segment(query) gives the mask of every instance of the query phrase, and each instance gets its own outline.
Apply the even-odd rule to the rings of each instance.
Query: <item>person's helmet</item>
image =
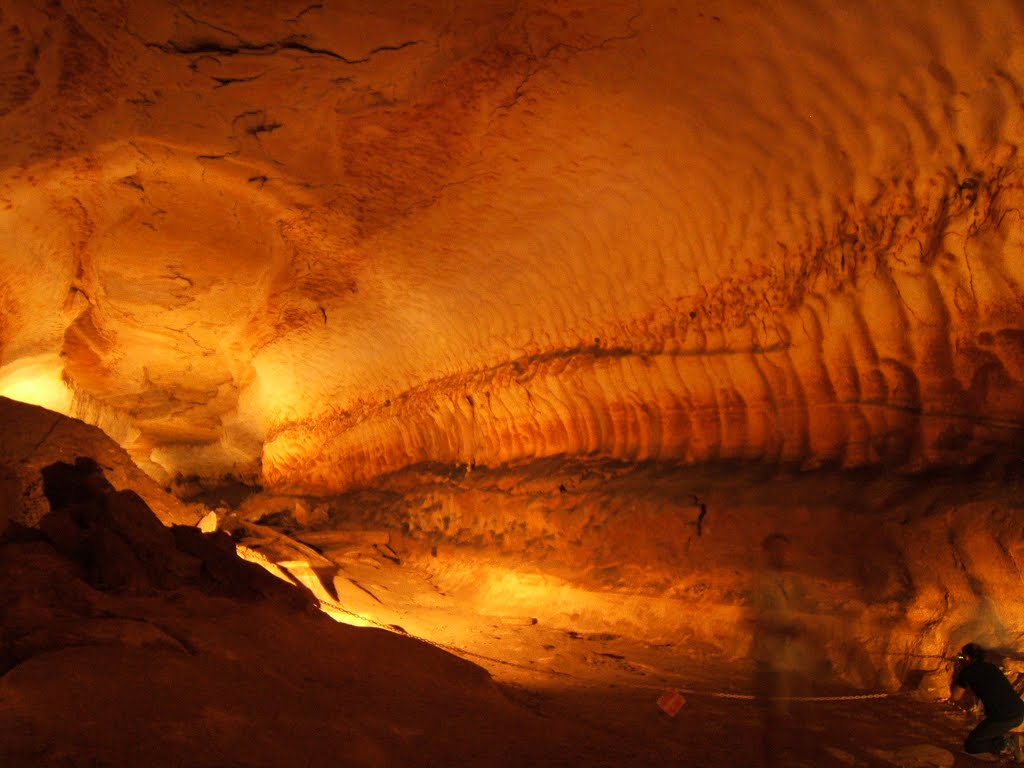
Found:
[[[968,660],[981,660],[984,658],[985,652],[983,648],[977,644],[972,642],[967,644],[962,647],[960,652],[961,656]]]

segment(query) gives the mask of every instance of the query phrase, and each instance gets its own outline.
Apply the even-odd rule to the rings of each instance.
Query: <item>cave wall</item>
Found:
[[[563,454],[690,463],[732,458],[839,466],[957,464],[991,452],[1019,437],[1024,367],[1020,145],[1023,133],[1021,7],[1012,1],[873,6],[823,3],[464,3],[437,9],[404,4],[52,3],[43,8],[19,0],[4,3],[0,167],[0,356],[0,387],[100,424],[154,476],[235,474],[282,489],[333,492],[421,461],[487,465]]]
[[[836,675],[863,688],[909,688],[940,699],[948,695],[950,656],[963,644],[972,640],[1005,655],[1011,672],[1024,672],[1019,650],[1024,638],[1024,619],[1018,598],[1024,566],[1024,517],[1021,513],[1022,466],[1018,459],[959,469],[897,474],[877,469],[779,471],[754,462],[729,462],[684,469],[671,465],[552,459],[493,469],[447,470],[439,465],[398,472],[369,488],[330,497],[253,497],[241,510],[315,546],[324,556],[347,558],[353,535],[382,530],[401,560],[428,573],[441,591],[501,621],[533,621],[579,635],[613,633],[682,649],[744,668],[756,630],[755,594],[772,571],[762,543],[779,534],[788,540],[784,573],[792,592],[789,608],[798,631],[799,671],[814,676]]]
[[[968,637],[1013,646],[1024,626],[1013,605],[1020,576],[1017,485],[976,468],[1016,460],[1024,421],[1024,175],[1024,9],[1014,0],[871,4],[823,2],[455,2],[441,7],[384,2],[5,2],[0,18],[0,393],[80,418],[110,434],[155,481],[180,488],[229,476],[280,494],[330,498],[327,523],[340,527],[368,516],[441,577],[470,584],[481,571],[458,571],[458,558],[489,557],[527,584],[522,600],[563,594],[566,612],[623,621],[643,604],[645,631],[668,633],[689,626],[741,653],[744,589],[764,535],[781,528],[796,542],[795,570],[824,596],[816,611],[866,653],[887,682]],[[6,446],[5,483],[29,500],[21,519],[40,516],[31,431]],[[830,663],[866,684],[868,664],[829,641]],[[197,515],[162,501],[156,484],[147,499],[163,520]],[[946,490],[906,500],[904,483]],[[503,588],[485,600],[515,601],[515,590]]]

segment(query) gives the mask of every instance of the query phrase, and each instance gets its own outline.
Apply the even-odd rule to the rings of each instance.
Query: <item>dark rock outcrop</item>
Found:
[[[0,539],[0,748],[5,768],[76,765],[132,766],[229,765],[265,766],[410,765],[543,765],[576,743],[598,743],[591,758],[606,750],[612,765],[625,758],[599,736],[582,737],[572,725],[551,734],[543,721],[519,709],[502,696],[483,669],[421,641],[380,630],[339,625],[316,610],[310,594],[237,557],[227,533],[206,534],[186,527],[165,528],[135,493],[113,489],[94,460],[81,458],[45,468],[44,485],[54,508],[35,529],[12,523]],[[486,737],[496,729],[506,734],[500,742]]]

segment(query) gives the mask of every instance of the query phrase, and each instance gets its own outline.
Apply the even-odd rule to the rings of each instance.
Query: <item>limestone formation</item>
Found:
[[[690,463],[737,458],[815,466],[960,464],[1018,441],[1024,397],[1021,292],[1022,11],[1014,1],[838,7],[828,3],[728,4],[713,12],[695,3],[461,3],[438,10],[401,4],[55,3],[45,8],[14,0],[4,4],[0,170],[1,390],[30,397],[103,427],[155,477],[235,475],[298,491],[334,492],[420,462],[491,465],[563,454]]]
[[[513,667],[616,664],[633,679],[655,672],[614,649],[564,653],[566,638],[602,644],[620,638],[662,649],[692,643],[731,672],[748,663],[764,539],[778,533],[793,546],[786,576],[800,586],[805,672],[842,685],[942,698],[951,650],[971,638],[1012,656],[1023,645],[1021,489],[1024,425],[1024,7],[1019,0],[866,3],[823,0],[459,0],[455,2],[171,0],[2,0],[0,17],[0,525],[37,526],[50,543],[11,546],[65,574],[86,540],[129,558],[110,530],[80,540],[42,494],[44,467],[92,459],[107,477],[125,521],[145,505],[164,523],[203,527],[169,536],[189,557],[160,564],[180,581],[211,540],[310,590],[331,616],[440,635],[481,661]],[[76,576],[75,594],[115,581],[129,593],[152,578],[146,556],[130,567]],[[824,751],[866,765],[907,745],[875,743],[868,753],[851,740]],[[514,664],[460,610],[518,634]],[[367,747],[354,764],[400,758]]]

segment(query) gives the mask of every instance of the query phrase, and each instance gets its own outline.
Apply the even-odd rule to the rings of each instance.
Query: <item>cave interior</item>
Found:
[[[0,746],[4,766],[558,766],[970,766],[960,741],[979,716],[976,702],[947,703],[958,648],[982,644],[1014,684],[1024,685],[1024,6],[1017,0],[859,2],[707,0],[465,0],[413,4],[388,0],[1,0],[0,7]]]

